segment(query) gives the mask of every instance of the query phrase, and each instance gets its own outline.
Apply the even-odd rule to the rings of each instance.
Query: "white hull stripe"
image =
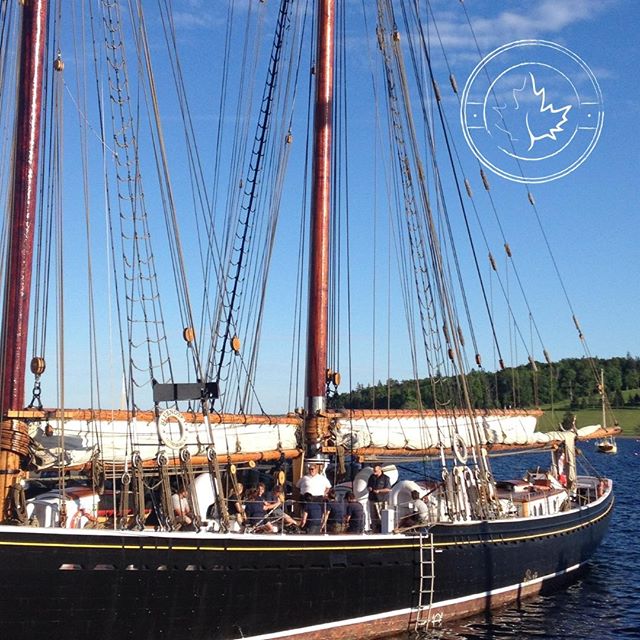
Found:
[[[403,615],[408,616],[417,609],[406,608],[402,609],[350,619],[279,632],[247,637],[246,640],[273,640],[307,633],[311,633],[343,626],[355,625]],[[531,586],[576,571],[583,563],[579,563],[561,571],[557,572],[523,582],[493,590],[433,603],[431,608],[438,609],[446,608],[478,598],[486,598]]]

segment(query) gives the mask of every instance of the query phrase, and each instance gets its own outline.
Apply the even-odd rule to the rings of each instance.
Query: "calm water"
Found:
[[[618,439],[618,455],[606,455],[595,452],[593,442],[582,443],[580,447],[590,461],[600,472],[614,480],[616,504],[608,535],[594,557],[586,574],[565,590],[549,596],[537,598],[521,605],[495,612],[490,620],[474,619],[444,630],[431,630],[427,637],[440,640],[472,639],[486,640],[546,638],[550,640],[585,639],[604,640],[640,638],[640,519],[637,512],[640,490],[640,440],[630,439]],[[493,466],[497,477],[522,464],[522,457],[496,459]],[[548,454],[542,457],[537,454],[527,457],[527,465],[532,468],[539,463],[546,467],[548,463]],[[407,638],[399,635],[396,640]]]

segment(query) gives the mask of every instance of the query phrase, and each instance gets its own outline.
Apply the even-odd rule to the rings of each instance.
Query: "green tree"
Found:
[[[612,402],[612,406],[615,408],[623,408],[625,405],[625,401],[623,396],[620,390],[618,388],[613,395]]]

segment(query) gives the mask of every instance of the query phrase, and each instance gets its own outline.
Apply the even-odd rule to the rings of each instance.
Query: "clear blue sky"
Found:
[[[599,82],[604,99],[605,121],[600,141],[587,161],[570,175],[554,182],[532,186],[543,224],[592,354],[603,357],[639,353],[638,318],[640,314],[640,265],[638,207],[640,165],[638,148],[640,92],[637,84],[639,4],[632,0],[512,0],[508,1],[465,0],[483,54],[514,40],[537,38],[553,41],[571,49],[589,65]],[[392,343],[389,374],[397,380],[412,376],[406,349],[398,345],[406,331],[398,295],[394,295],[390,326],[386,322],[386,310],[376,320],[376,366],[372,368],[372,280],[363,274],[373,266],[371,210],[384,208],[383,196],[374,199],[372,185],[384,179],[370,144],[375,138],[375,118],[372,111],[369,47],[376,56],[375,39],[362,35],[361,0],[347,1],[347,51],[354,76],[350,83],[350,207],[354,240],[352,247],[353,288],[352,377],[348,380],[346,355],[342,355],[343,388],[387,378],[387,335]],[[292,313],[288,298],[294,284],[305,125],[295,119],[290,179],[286,182],[271,277],[274,292],[268,300],[256,387],[266,411],[285,411],[303,403],[299,396],[287,407]],[[526,187],[490,174],[492,190],[545,344],[554,359],[584,355],[526,196]],[[211,168],[227,3],[207,0],[173,0],[178,46],[200,151],[207,169]],[[435,0],[431,3],[450,63],[461,88],[479,59],[459,2]],[[66,290],[71,309],[66,322],[75,339],[66,341],[72,351],[67,363],[69,405],[86,405],[85,374],[70,374],[73,365],[85,360],[83,321],[75,310],[83,306],[84,285],[77,283]],[[178,118],[172,107],[161,107],[170,153],[170,165],[180,212],[190,207]],[[481,216],[490,217],[477,174],[477,164],[461,133],[457,102],[447,95],[445,103],[456,146],[477,194]],[[271,0],[266,4],[235,0],[237,18],[250,8],[264,13],[262,53],[256,71],[256,87],[261,88],[277,3]],[[153,53],[160,52],[160,23],[154,7],[148,6],[147,20]],[[387,258],[382,254],[374,261],[378,276],[378,302],[385,301],[384,279]],[[172,82],[161,63],[155,67],[160,93],[168,92]],[[521,348],[510,350],[508,336],[504,343],[507,362],[517,364],[527,359]],[[479,338],[486,368],[492,369],[495,361],[488,338]],[[67,217],[72,221],[79,208],[79,196],[69,187]],[[440,86],[448,87],[448,73],[442,61],[434,62]],[[72,277],[81,266],[83,257],[71,253],[66,268]],[[296,113],[304,112],[307,77],[302,77]],[[479,309],[473,320],[481,336],[487,333],[485,316]],[[76,106],[69,102],[66,107],[67,130],[77,118]],[[501,240],[497,234],[489,240],[496,257],[500,256]],[[525,314],[518,318],[529,340],[529,325]],[[504,313],[499,311],[497,321],[508,334]],[[94,195],[99,220],[101,194],[99,188]],[[158,199],[149,185],[146,193],[151,204]],[[106,306],[102,306],[102,327],[107,333]],[[374,0],[364,0],[371,21]],[[73,157],[65,162],[69,172],[77,168]],[[187,227],[183,242],[195,242]],[[379,222],[378,235],[386,234],[385,222]],[[230,82],[237,80],[239,70],[232,69]],[[68,48],[64,53],[72,65],[73,53]],[[479,303],[478,295],[470,292],[471,302]],[[346,334],[343,328],[341,347],[346,348]],[[96,257],[98,271],[107,267]],[[536,346],[534,355],[542,360],[541,350]],[[187,260],[196,271],[197,259]],[[200,296],[195,283],[191,295]],[[479,255],[487,256],[482,244]],[[463,255],[464,267],[471,265]]]
[[[639,163],[637,114],[640,92],[634,79],[638,50],[637,25],[640,20],[640,5],[629,0],[593,1],[589,0],[492,2],[470,0],[465,3],[483,54],[511,41],[535,38],[549,40],[571,49],[587,63],[597,78],[604,97],[605,123],[599,143],[587,161],[570,175],[551,183],[531,186],[541,217],[572,302],[593,354],[604,357],[639,351],[637,320],[640,310],[640,254],[638,247],[640,227],[637,216]],[[490,174],[493,193],[546,346],[554,359],[584,354],[528,202],[525,187]],[[357,145],[370,142],[375,124],[370,106],[373,101],[368,81],[369,59],[362,30],[361,1],[348,2],[348,54],[353,56],[350,99],[351,149],[357,148],[351,168],[351,210],[364,250],[353,244],[353,277],[370,265],[371,227],[365,218],[372,209],[371,187],[373,171],[370,146],[361,151]],[[352,301],[358,321],[365,319],[364,326],[353,328],[353,385],[387,377],[386,332],[392,336],[391,377],[400,378],[411,376],[406,352],[395,344],[395,338],[404,334],[404,317],[398,305],[394,310],[390,327],[377,316],[377,363],[374,375],[370,362],[372,350],[370,308],[371,284],[366,281],[361,290],[356,283]],[[460,87],[479,60],[463,12],[458,2],[432,2],[439,31]],[[267,407],[277,408],[275,387],[287,384],[288,371],[276,346],[288,343],[288,326],[283,320],[279,303],[270,316],[276,339],[265,344],[261,370],[273,377],[265,386]],[[209,3],[187,2],[179,18],[180,30],[186,37],[203,38],[218,28],[219,13],[211,12]],[[456,102],[447,99],[450,123],[477,195],[482,195],[474,159],[461,137]],[[297,242],[286,215],[298,216],[297,198],[283,197],[283,231],[279,238],[281,245]],[[290,286],[291,262],[276,257],[273,276],[281,293]],[[505,337],[503,347],[508,362],[521,362],[527,358],[522,349],[510,350]],[[436,59],[436,71],[441,87],[447,88],[447,73],[443,64]],[[489,342],[484,340],[483,362],[490,369],[494,362]],[[492,239],[494,255],[500,256],[501,241],[498,236]],[[484,316],[479,308],[475,321],[483,332]],[[518,319],[528,338],[527,314]],[[302,131],[296,131],[296,140],[302,144]],[[343,355],[340,362],[344,373],[347,358]],[[181,52],[188,59],[189,44]],[[538,347],[534,356],[543,358]]]

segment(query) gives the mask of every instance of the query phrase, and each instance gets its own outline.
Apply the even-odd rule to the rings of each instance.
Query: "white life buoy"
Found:
[[[460,464],[465,464],[468,458],[467,446],[465,440],[460,434],[456,434],[453,440],[453,451],[456,458]]]
[[[160,439],[163,444],[173,449],[179,449],[184,446],[187,438],[186,427],[186,423],[182,414],[178,411],[174,409],[165,409],[160,415],[158,419],[158,434]],[[179,435],[177,440],[172,432],[171,420],[175,420],[179,428]]]

